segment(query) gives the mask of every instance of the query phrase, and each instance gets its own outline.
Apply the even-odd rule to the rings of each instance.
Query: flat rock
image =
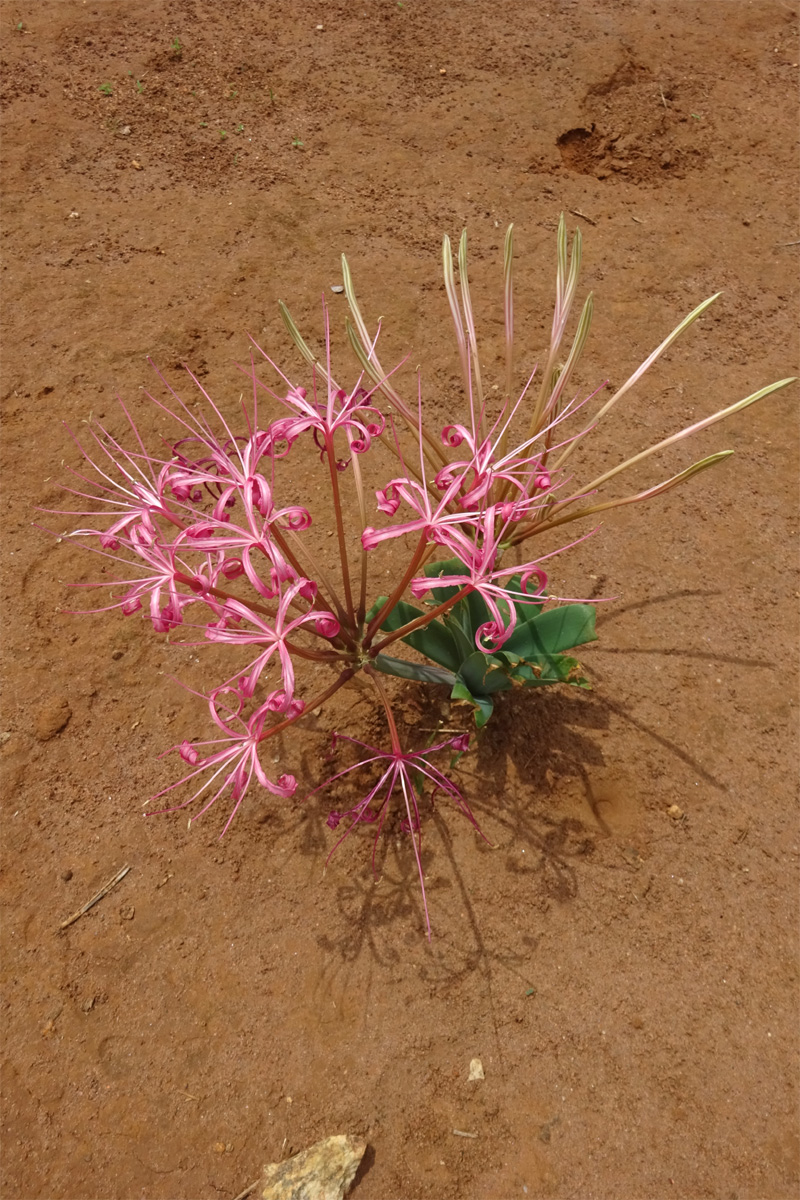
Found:
[[[343,1200],[351,1185],[366,1148],[365,1140],[347,1135],[338,1135],[324,1139],[284,1162],[268,1164],[258,1188],[262,1200]]]
[[[46,741],[53,737],[64,729],[72,716],[72,710],[67,698],[56,698],[45,703],[40,709],[36,717],[35,728],[35,734],[38,740]]]

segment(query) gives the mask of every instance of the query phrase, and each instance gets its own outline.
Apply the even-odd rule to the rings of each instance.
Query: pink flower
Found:
[[[501,524],[520,520],[542,505],[541,491],[551,488],[550,474],[542,468],[540,456],[523,456],[531,442],[525,443],[496,463],[492,441],[487,437],[478,448],[475,438],[463,425],[452,425],[443,429],[442,440],[453,448],[465,441],[472,452],[472,458],[448,464],[437,472],[434,483],[443,494],[436,504],[427,486],[410,477],[396,477],[376,493],[378,509],[393,518],[403,501],[418,515],[415,519],[378,530],[368,526],[361,537],[364,548],[370,551],[381,542],[415,532],[423,532],[429,541],[449,548],[451,552],[462,557],[456,543],[464,544],[465,532],[470,525],[483,527],[485,514],[495,480],[502,480],[516,489],[512,497],[489,507]],[[420,452],[421,474],[425,476],[425,461]]]
[[[166,480],[176,495],[189,496],[196,505],[202,495],[201,483],[215,501],[210,515],[195,508],[179,539],[191,542],[192,548],[205,551],[236,552],[241,568],[260,595],[272,599],[281,584],[297,579],[297,573],[288,561],[271,531],[273,527],[299,532],[311,527],[311,517],[307,509],[295,504],[276,509],[272,484],[256,468],[267,450],[264,432],[258,431],[240,445],[233,437],[224,443],[205,433],[184,439],[174,447],[181,460]],[[195,463],[187,455],[191,444],[200,445],[207,452]],[[258,568],[262,559],[269,564],[266,580]],[[241,517],[234,521],[231,514],[239,505]]]
[[[312,795],[356,770],[377,762],[388,763],[376,783],[352,808],[344,811],[332,811],[326,820],[329,828],[336,830],[342,820],[350,820],[349,826],[330,852],[328,860],[359,823],[377,824],[373,845],[372,863],[375,874],[375,856],[378,842],[393,796],[399,797],[405,809],[405,815],[401,821],[401,830],[411,834],[419,876],[428,937],[431,933],[421,860],[421,824],[418,798],[413,776],[421,774],[433,784],[432,801],[438,791],[442,791],[454,801],[457,808],[470,822],[480,835],[484,837],[460,789],[437,768],[427,761],[429,756],[448,747],[460,754],[468,749],[469,735],[465,734],[446,740],[423,751],[403,753],[398,749],[386,753],[349,736],[333,733],[332,749],[340,739],[364,748],[370,756],[336,774],[312,791]]]
[[[491,506],[484,511],[480,526],[475,522],[475,533],[471,535],[458,528],[452,529],[448,544],[465,566],[464,572],[455,572],[441,576],[415,578],[411,583],[412,594],[418,599],[435,588],[468,587],[480,594],[492,615],[493,620],[482,625],[476,632],[476,647],[487,653],[501,648],[514,631],[516,620],[515,602],[534,602],[540,599],[547,585],[547,576],[536,563],[500,568],[498,564],[502,540],[506,532],[506,524],[497,522],[496,506]],[[509,594],[507,580],[518,573],[522,576],[520,594]],[[536,592],[528,592],[527,583],[535,576],[538,586]]]
[[[310,430],[322,456],[326,450],[326,441],[338,430],[345,430],[348,434],[350,449],[355,453],[365,453],[370,447],[372,438],[382,435],[385,422],[379,410],[368,403],[372,395],[359,385],[350,394],[343,390],[330,388],[327,403],[317,401],[316,379],[314,379],[314,400],[307,399],[307,391],[301,387],[293,387],[281,401],[296,411],[298,416],[276,419],[266,430],[265,451],[277,457],[284,457],[301,434]]]
[[[495,446],[488,436],[478,445],[475,437],[462,425],[451,425],[442,430],[442,442],[453,449],[465,442],[471,453],[471,458],[449,463],[438,472],[434,482],[440,490],[449,489],[457,476],[459,487],[458,503],[462,509],[470,509],[490,499],[495,480],[501,480],[511,485],[527,501],[536,493],[548,490],[551,486],[551,475],[542,467],[542,456],[525,454],[534,440],[524,444],[495,462]]]
[[[272,422],[263,435],[263,452],[275,457],[284,457],[302,432],[311,431],[322,457],[332,448],[335,432],[345,432],[351,453],[360,454],[369,450],[373,438],[382,435],[385,425],[384,416],[370,401],[378,385],[368,392],[359,382],[350,393],[337,386],[331,372],[330,334],[328,310],[323,300],[325,331],[327,397],[323,400],[318,397],[316,369],[313,378],[313,398],[309,399],[306,389],[293,385],[254,341],[254,346],[277,371],[288,385],[286,397],[278,396],[257,378],[254,365],[249,373],[255,389],[261,387],[275,397],[295,414]],[[348,464],[345,460],[336,464],[341,470]]]
[[[465,514],[458,512],[448,512],[448,506],[460,488],[460,479],[453,480],[440,500],[434,504],[429,491],[415,480],[402,476],[390,481],[385,488],[376,492],[379,510],[391,516],[395,514],[402,500],[418,515],[416,519],[377,530],[372,527],[366,527],[362,535],[362,545],[369,551],[382,542],[415,532],[424,532],[428,540],[434,543],[449,546],[451,529],[465,521]]]
[[[180,462],[171,468],[167,478],[168,486],[175,495],[198,503],[202,495],[202,484],[215,499],[212,515],[217,522],[227,521],[229,511],[240,498],[251,523],[256,512],[270,524],[279,519],[286,520],[292,528],[306,528],[311,521],[307,511],[301,508],[288,508],[276,513],[273,496],[273,487],[264,475],[257,470],[260,459],[268,452],[268,433],[259,430],[248,439],[232,439],[222,442],[209,436],[183,439],[173,447]],[[207,450],[208,454],[196,461],[187,458],[187,449],[195,442]]]
[[[206,629],[206,638],[211,641],[237,645],[264,647],[245,671],[237,676],[237,688],[242,697],[252,697],[261,674],[273,655],[277,654],[282,672],[282,689],[285,697],[284,712],[293,702],[295,677],[291,651],[287,646],[287,639],[301,627],[311,625],[318,635],[326,639],[335,638],[341,627],[333,614],[324,610],[312,609],[290,619],[290,608],[299,595],[312,602],[316,595],[316,585],[305,579],[299,579],[283,589],[273,624],[241,601],[230,599],[225,604],[225,618],[221,621],[209,624]],[[246,622],[248,627],[230,626],[230,616]]]
[[[256,591],[265,598],[271,599],[277,594],[282,583],[291,582],[297,579],[297,572],[287,560],[270,530],[273,525],[298,531],[308,528],[311,523],[310,514],[301,506],[289,506],[276,511],[271,503],[256,510],[246,489],[243,493],[243,521],[236,524],[228,515],[203,518],[186,528],[176,540],[189,549],[208,552],[215,551],[235,557],[226,560],[237,565],[227,568],[234,573],[225,575],[228,579],[244,572]]]
[[[130,454],[99,424],[100,437],[92,428],[91,433],[100,451],[109,459],[107,466],[95,461],[78,440],[74,439],[89,465],[99,478],[99,482],[74,471],[77,477],[100,494],[94,495],[74,489],[64,489],[74,495],[110,506],[104,511],[91,510],[82,515],[113,517],[111,525],[104,529],[82,529],[75,532],[82,536],[97,536],[104,550],[116,551],[120,547],[120,537],[139,525],[152,533],[156,533],[156,518],[161,517],[180,526],[180,520],[169,506],[169,476],[172,465],[144,454]],[[123,404],[123,410],[137,438],[138,431]]]
[[[227,831],[253,779],[273,794],[286,798],[296,790],[295,776],[283,774],[274,782],[266,775],[258,755],[259,743],[269,736],[269,729],[264,728],[267,714],[264,710],[246,720],[242,718],[243,698],[229,688],[215,690],[209,698],[209,707],[212,719],[223,733],[224,737],[193,744],[185,741],[174,748],[185,761],[196,769],[152,798],[157,799],[210,771],[210,775],[188,800],[174,807],[146,812],[146,816],[178,811],[188,806],[210,789],[213,793],[193,820],[199,819],[229,788],[234,804],[221,836]],[[235,707],[221,713],[222,698],[229,693],[233,694]],[[199,747],[222,746],[204,758],[200,758]]]
[[[143,600],[149,595],[150,616],[154,629],[161,633],[168,632],[182,623],[184,609],[198,598],[207,585],[206,578],[191,568],[177,561],[172,547],[164,544],[143,522],[131,529],[124,543],[142,562],[143,577],[96,583],[87,586],[128,587],[125,595],[106,608],[120,608],[124,615],[131,615],[141,610]],[[140,566],[109,552],[97,551],[102,555],[124,563],[125,567]],[[79,530],[74,536],[94,532]]]

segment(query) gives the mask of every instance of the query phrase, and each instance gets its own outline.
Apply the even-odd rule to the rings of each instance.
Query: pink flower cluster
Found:
[[[374,489],[377,512],[390,519],[379,529],[363,521],[355,556],[339,480],[351,479],[362,514],[369,510],[361,461],[388,430],[401,461],[404,457],[397,429],[359,379],[350,393],[337,386],[328,372],[313,371],[310,394],[283,377],[286,389],[279,395],[264,385],[251,362],[252,409],[245,414],[247,433],[235,434],[219,409],[204,392],[214,421],[196,416],[174,391],[171,409],[154,401],[177,422],[179,434],[167,459],[148,454],[138,428],[123,405],[136,448],[127,448],[103,426],[93,428],[94,449],[83,453],[93,474],[81,473],[72,494],[92,501],[93,523],[72,534],[90,541],[97,553],[126,567],[122,577],[107,585],[114,596],[106,608],[118,608],[129,617],[145,608],[157,633],[200,629],[208,642],[230,647],[236,665],[229,676],[208,690],[204,698],[218,735],[210,741],[174,747],[192,771],[165,791],[189,784],[190,794],[177,808],[200,802],[199,816],[226,792],[234,803],[226,828],[252,782],[281,797],[294,793],[298,783],[291,773],[272,778],[260,759],[267,740],[296,721],[309,703],[314,709],[359,671],[376,680],[381,650],[403,633],[381,636],[380,618],[369,620],[369,555],[383,543],[414,534],[406,571],[391,601],[383,601],[381,618],[407,589],[418,599],[434,586],[420,568],[434,551],[459,562],[462,569],[434,580],[435,585],[480,593],[491,615],[476,639],[477,649],[500,648],[514,630],[515,608],[506,589],[511,576],[523,575],[514,600],[540,599],[547,580],[539,564],[500,565],[509,530],[540,511],[555,487],[543,455],[526,446],[500,455],[492,438],[458,424],[441,431],[442,456],[431,486],[424,482],[428,464],[423,449],[419,467]],[[305,539],[313,523],[308,506],[283,498],[290,487],[296,494],[304,476],[288,471],[284,461],[310,442],[315,452],[300,459],[301,472],[314,473],[314,456],[327,468],[331,510],[339,535],[339,579],[326,572]],[[406,798],[405,829],[418,835],[417,802],[397,732],[385,688],[377,686],[392,731],[391,765],[380,779]],[[333,681],[317,696],[304,695],[298,671],[307,662],[331,668]],[[264,388],[289,412],[264,424],[259,421],[258,396]],[[422,772],[468,812],[458,789],[433,767]],[[353,823],[369,820],[374,789],[349,813]],[[445,451],[462,450],[461,458],[448,460]],[[320,398],[320,373],[328,384]]]

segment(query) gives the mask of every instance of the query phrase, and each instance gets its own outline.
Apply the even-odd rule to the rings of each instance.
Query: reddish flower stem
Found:
[[[416,571],[423,557],[427,544],[427,539],[424,533],[420,539],[417,548],[407,569],[398,586],[369,624],[362,642],[364,648],[368,648],[372,640],[386,616],[391,612],[401,597]]]
[[[368,665],[364,669],[368,675],[380,698],[386,714],[392,744],[393,754],[402,755],[402,747],[396,725],[386,692],[374,668]]]
[[[286,640],[285,644],[291,652],[303,658],[315,661],[339,661],[343,656],[341,652],[333,652],[315,651],[297,645]],[[264,605],[248,600],[246,606],[274,620],[277,614]],[[222,600],[240,600],[235,595],[213,586],[208,586],[205,590]],[[176,571],[173,577],[179,582],[187,586],[194,592],[193,579],[182,572]],[[306,631],[320,637],[324,636],[312,629]],[[324,639],[332,643],[332,639]]]
[[[343,671],[331,686],[304,707],[302,711],[269,728],[264,730],[259,739],[259,744],[293,724],[303,716],[307,715],[324,703],[357,673],[358,668],[352,667]]]
[[[383,640],[369,650],[370,659],[378,655],[383,649],[394,641],[405,636],[419,628],[423,627],[447,611],[472,591],[475,590],[472,585],[467,585],[456,593],[453,597],[442,604],[390,634]]]

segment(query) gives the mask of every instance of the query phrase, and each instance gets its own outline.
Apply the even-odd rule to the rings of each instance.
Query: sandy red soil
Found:
[[[729,447],[736,458],[645,509],[624,510],[552,570],[563,595],[603,595],[598,642],[581,654],[594,690],[541,690],[506,702],[459,772],[494,850],[442,804],[423,830],[433,939],[424,939],[409,841],[390,842],[380,885],[371,881],[368,838],[352,838],[322,874],[332,837],[320,802],[252,797],[221,842],[222,810],[187,831],[185,815],[142,819],[142,804],[178,770],[159,754],[184,737],[206,736],[202,709],[171,677],[192,681],[197,653],[118,615],[72,617],[68,582],[93,578],[90,558],[31,524],[66,531],[70,522],[34,511],[62,506],[61,482],[78,457],[65,431],[97,416],[118,428],[117,394],[132,403],[146,433],[158,427],[140,392],[153,384],[148,355],[185,391],[184,361],[228,412],[236,411],[249,330],[283,363],[298,366],[276,308],[283,297],[304,330],[319,330],[319,295],[340,279],[339,254],[347,253],[365,313],[384,316],[384,361],[419,363],[434,420],[457,416],[458,368],[440,276],[440,238],[469,227],[475,306],[491,346],[500,337],[502,233],[516,222],[519,356],[530,367],[546,344],[553,297],[554,233],[560,211],[585,234],[584,287],[595,290],[595,325],[580,384],[619,383],[695,303],[723,288],[719,303],[667,354],[595,442],[601,464],[797,370],[796,4],[780,2],[329,0],[328,4],[162,0],[23,0],[2,11],[3,172],[3,901],[2,1194],[10,1200],[231,1199],[273,1161],[331,1133],[363,1134],[371,1146],[352,1195],[360,1200],[555,1198],[774,1200],[798,1195],[798,827],[795,807],[797,386],[705,434],[663,467]],[[355,692],[283,748],[306,789],[321,778],[330,730],[368,733],[379,718]],[[422,706],[409,689],[400,701],[411,734],[446,711],[441,696]],[[62,934],[59,925],[125,863],[132,869],[113,892]],[[328,293],[343,359],[343,302]],[[485,1081],[467,1082],[471,1058],[482,1058]]]

